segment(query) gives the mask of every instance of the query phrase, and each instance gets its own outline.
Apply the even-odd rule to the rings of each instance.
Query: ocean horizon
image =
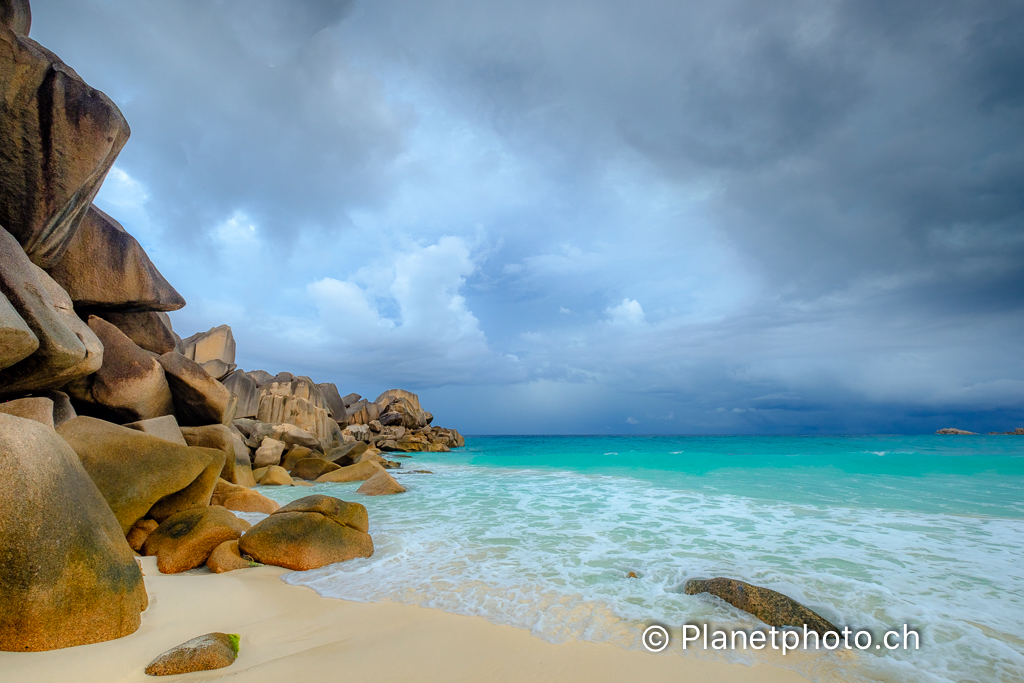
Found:
[[[771,588],[798,600],[833,623],[871,630],[877,639],[885,630],[906,625],[920,633],[920,650],[804,652],[682,650],[673,642],[679,655],[751,664],[761,662],[793,669],[814,681],[1020,681],[1024,670],[1024,580],[1024,441],[1008,436],[476,436],[452,453],[421,453],[403,461],[405,496],[366,500],[376,552],[368,558],[284,576],[287,583],[308,586],[324,597],[420,605],[518,627],[552,642],[583,639],[637,650],[644,626],[662,623],[676,635],[683,624],[704,623],[727,630],[763,627],[757,619],[715,598],[683,594],[686,580],[724,576]],[[261,487],[260,491],[282,503],[311,493],[303,487]],[[357,484],[317,484],[315,491],[350,499]]]

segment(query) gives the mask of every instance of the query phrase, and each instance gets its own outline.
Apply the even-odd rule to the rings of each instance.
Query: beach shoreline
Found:
[[[298,680],[308,683],[343,680],[370,681],[563,681],[588,680],[699,681],[786,683],[807,680],[795,672],[765,665],[749,666],[706,661],[669,652],[658,654],[627,650],[612,645],[573,641],[553,645],[521,629],[494,624],[481,617],[457,615],[434,609],[395,603],[361,603],[321,597],[309,588],[289,585],[279,579],[287,570],[268,566],[220,574],[193,573],[174,575],[159,574],[153,556],[141,559],[150,603],[138,632],[117,640],[46,652],[0,654],[0,667],[6,679],[26,683],[69,679],[81,683],[128,683],[156,680],[144,674],[145,666],[159,654],[195,636],[216,631],[241,634],[240,657],[229,668],[170,677],[165,680],[267,682]]]

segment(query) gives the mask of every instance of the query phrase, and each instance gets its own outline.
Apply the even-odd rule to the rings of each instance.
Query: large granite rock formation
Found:
[[[163,367],[173,396],[176,414],[180,424],[186,426],[199,426],[211,424],[225,424],[230,422],[234,413],[235,399],[226,388],[192,360],[175,351],[157,357],[159,362]]]
[[[61,259],[108,171],[130,134],[129,126],[118,109],[104,94],[90,87],[55,55],[5,24],[0,24],[0,92],[3,96],[0,119],[0,224],[14,236],[32,261],[43,268],[50,268]],[[15,9],[12,25],[16,29],[27,28]]]
[[[0,291],[38,340],[38,346],[30,355],[0,371],[0,397],[35,391],[57,388],[73,380],[95,372],[102,364],[102,345],[90,328],[75,314],[72,303],[65,292],[46,273],[29,261],[25,252],[10,233],[0,227]]]
[[[318,386],[309,377],[295,377],[288,373],[282,373],[269,382],[260,385],[260,396],[256,419],[266,423],[285,423],[294,425],[317,436],[324,447],[336,440],[340,442],[340,429],[332,417],[325,399]]]
[[[258,412],[260,395],[258,383],[254,380],[250,374],[240,370],[235,370],[220,381],[237,400],[236,406],[233,417],[234,419],[245,418],[255,418]]]
[[[183,572],[203,565],[217,546],[224,542],[238,539],[251,527],[248,523],[238,518],[221,505],[187,510],[174,514],[159,525],[148,537],[143,547],[143,555],[156,556],[159,571],[166,574]]]
[[[65,288],[77,307],[132,311],[172,311],[184,307],[185,301],[163,277],[139,244],[119,223],[93,205],[88,211],[78,230],[69,241],[65,254],[50,267],[51,276]]]
[[[176,343],[170,319],[167,313],[159,311],[117,311],[98,309],[93,309],[97,315],[115,326],[141,348],[159,355],[176,350]]]
[[[95,401],[126,421],[146,420],[173,414],[174,408],[172,396],[163,368],[151,354],[143,350],[114,325],[96,316],[90,316],[88,325],[103,344],[104,351],[102,365],[97,371],[91,387],[91,393]]]
[[[219,449],[225,453],[225,464],[220,476],[225,480],[232,483],[248,487],[257,485],[252,474],[250,454],[239,433],[226,426],[217,424],[198,427],[184,427],[179,430],[190,447],[194,446]]]
[[[122,528],[71,448],[52,429],[31,420],[0,414],[0,611],[0,651],[37,651],[68,647],[118,638],[137,631],[148,602],[141,572],[124,537]]]
[[[75,451],[89,476],[103,495],[126,534],[139,519],[148,516],[160,522],[181,510],[208,506],[218,477],[223,469],[225,454],[222,450],[183,446],[122,426],[83,416],[65,423],[57,431]]]

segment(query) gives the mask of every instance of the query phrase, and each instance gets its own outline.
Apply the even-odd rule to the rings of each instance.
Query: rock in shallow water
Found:
[[[160,655],[147,666],[145,673],[152,676],[177,675],[193,672],[213,670],[230,666],[238,656],[240,636],[236,634],[210,633],[190,640]]]
[[[815,631],[822,635],[829,631],[838,631],[837,627],[791,598],[775,591],[738,580],[721,577],[710,579],[692,579],[686,582],[684,592],[689,595],[709,593],[754,616],[769,625],[779,627],[788,626],[800,628],[806,625],[809,630]]]
[[[395,494],[406,492],[406,488],[399,483],[387,471],[380,471],[362,484],[357,492],[365,495],[374,496]]]

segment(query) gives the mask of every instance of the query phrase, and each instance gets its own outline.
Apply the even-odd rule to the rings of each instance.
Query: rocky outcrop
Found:
[[[280,508],[279,504],[257,492],[243,486],[233,484],[220,478],[217,483],[211,501],[211,505],[220,505],[230,510],[242,512],[257,512],[269,514]]]
[[[977,433],[959,429],[955,428],[944,428],[936,431],[936,435],[977,435]]]
[[[127,233],[119,223],[93,205],[68,245],[64,255],[50,267],[51,276],[66,290],[78,308],[133,311],[171,311],[181,309],[186,302],[163,277],[134,237]]]
[[[184,355],[197,363],[202,364],[216,359],[227,365],[233,365],[235,361],[236,344],[230,327],[226,325],[221,325],[202,333],[198,333],[188,338],[183,340]]]
[[[41,651],[109,640],[136,632],[141,622],[140,613],[148,603],[141,573],[115,516],[69,446],[52,429],[32,420],[0,414],[0,580],[0,651]]]
[[[54,410],[53,401],[45,397],[30,397],[1,403],[0,404],[0,413],[33,420],[53,429],[53,422]]]
[[[318,483],[343,483],[357,481],[364,481],[379,473],[385,471],[383,467],[378,462],[367,461],[328,472],[318,477],[315,481]]]
[[[236,407],[234,413],[234,418],[256,418],[259,405],[259,386],[249,373],[240,370],[236,370],[220,381],[236,399]]]
[[[160,522],[181,510],[208,506],[217,479],[223,468],[225,454],[220,450],[183,446],[134,430],[83,415],[66,423],[56,430],[77,454],[85,470],[106,500],[125,534],[140,519],[148,515]]]
[[[0,291],[30,330],[38,343],[37,348],[21,360],[0,371],[0,397],[11,396],[28,392],[57,388],[73,380],[94,373],[102,364],[102,346],[92,330],[76,315],[71,301],[63,290],[43,271],[32,263],[11,234],[0,227]],[[15,356],[19,355],[25,349],[21,346]]]
[[[192,360],[176,352],[171,352],[158,357],[158,361],[164,370],[172,393],[175,410],[179,423],[184,426],[201,426],[211,424],[227,424],[231,420],[234,413],[235,399],[227,389]]]
[[[159,311],[115,311],[99,309],[94,313],[116,327],[137,345],[141,348],[159,355],[176,350],[176,343],[170,319],[167,313]]]
[[[167,415],[161,417],[148,419],[125,424],[125,427],[146,433],[159,438],[184,446],[191,445],[187,443],[177,422],[173,415]]]
[[[288,472],[284,468],[275,465],[265,468],[265,473],[258,478],[258,483],[262,486],[294,486],[296,484]]]
[[[239,550],[237,540],[233,540],[224,542],[215,548],[207,560],[206,565],[213,573],[221,573],[260,566],[249,559],[243,558]]]
[[[239,650],[239,638],[238,634],[210,633],[190,640],[162,654],[151,662],[145,670],[146,675],[154,676],[177,675],[194,672],[221,669],[229,666],[236,660]]]
[[[388,472],[381,470],[364,482],[357,491],[357,493],[372,496],[389,495],[399,493],[403,493],[408,490],[391,476]]]
[[[262,444],[257,449],[254,454],[253,465],[257,468],[279,465],[286,446],[284,443],[268,436],[263,438]]]
[[[222,506],[211,506],[182,511],[171,516],[161,523],[148,537],[143,547],[143,555],[156,556],[158,569],[165,574],[184,572],[204,564],[217,546],[226,541],[236,540],[251,527],[248,523],[238,518]]]
[[[103,363],[96,372],[91,387],[91,393],[94,400],[125,421],[144,420],[174,414],[174,405],[170,389],[162,367],[153,356],[138,346],[114,325],[96,316],[89,316],[89,326],[103,344]]]
[[[805,625],[822,636],[829,631],[839,632],[838,628],[812,611],[791,598],[773,590],[749,584],[740,580],[719,577],[711,579],[692,579],[687,581],[683,591],[688,595],[709,593],[754,616],[769,625],[779,627],[788,626],[801,628]]]
[[[370,557],[373,553],[373,544],[368,532],[368,517],[364,506],[321,495],[313,495],[293,501],[254,526],[239,542],[240,551],[258,562],[298,570],[309,570],[359,557]]]
[[[252,473],[249,449],[245,445],[240,434],[225,425],[209,425],[200,427],[183,427],[180,431],[189,446],[219,449],[225,453],[225,464],[220,476],[225,480],[232,483],[248,487],[256,485]]]
[[[4,25],[0,27],[0,92],[3,96],[3,105],[0,109],[0,158],[0,225],[13,234],[29,258],[40,267],[49,268],[59,261],[67,249],[104,178],[130,134],[129,126],[118,109],[104,94],[90,87],[55,55],[31,40]]]
[[[339,424],[347,424],[347,409],[343,398],[340,394],[335,384],[331,383],[320,383],[316,385],[324,398],[332,418]]]
[[[6,26],[9,29],[17,36],[24,37],[28,36],[31,24],[31,12],[28,0],[2,0],[0,3],[0,25]]]
[[[279,424],[284,423],[296,426],[316,436],[322,448],[328,446],[334,441],[341,441],[340,429],[330,414],[327,403],[317,385],[307,377],[294,377],[286,372],[270,381],[260,386],[260,396],[256,419],[262,422]]]
[[[320,458],[306,458],[298,461],[290,472],[290,476],[312,481],[324,474],[340,469],[339,465],[329,462]]]

